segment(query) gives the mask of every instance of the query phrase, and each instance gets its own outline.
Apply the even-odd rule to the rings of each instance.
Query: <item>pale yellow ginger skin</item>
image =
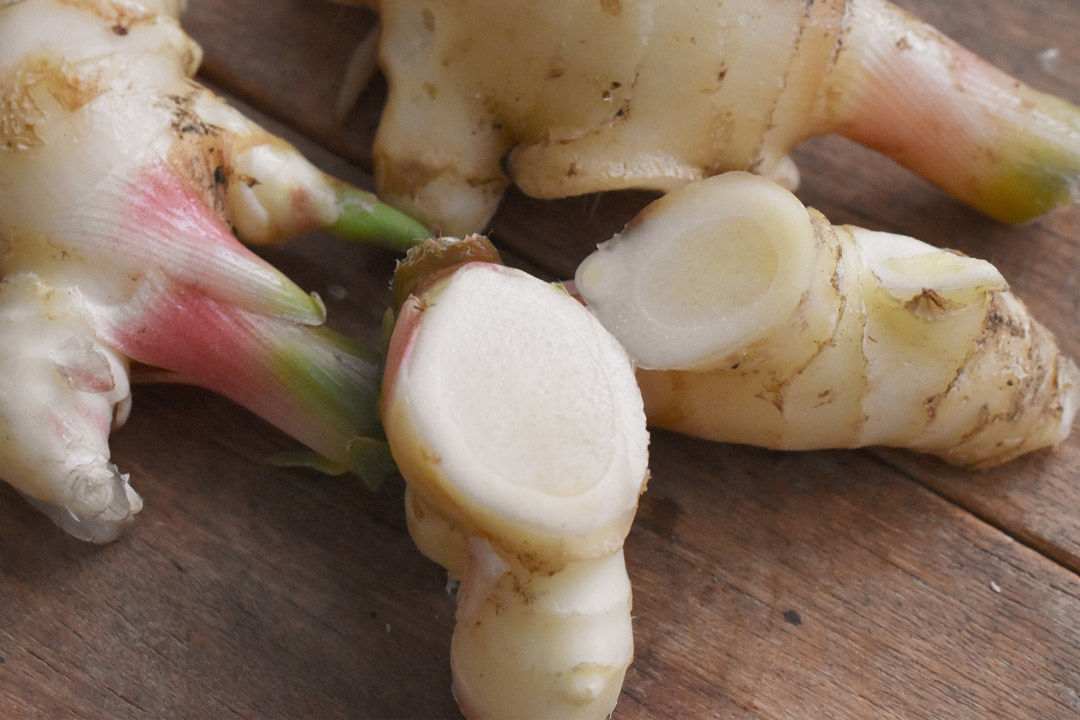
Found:
[[[51,231],[57,207],[70,206],[102,180],[159,158],[169,163],[194,188],[201,188],[206,203],[231,220],[244,242],[277,244],[286,238],[329,225],[340,215],[339,201],[328,179],[285,142],[271,135],[191,79],[202,58],[201,48],[179,27],[180,2],[131,0],[22,0],[5,8],[0,30],[0,151],[8,155],[0,166],[0,181],[9,200],[4,207],[2,231],[12,237]]]
[[[102,263],[103,247],[89,247],[88,236],[106,245],[117,229],[111,224],[140,169],[159,161],[170,166],[193,188],[201,188],[208,206],[233,219],[248,241],[267,242],[333,220],[336,199],[325,179],[284,142],[275,139],[191,80],[202,52],[177,24],[182,2],[121,0],[22,0],[0,4],[0,289],[0,463],[6,480],[74,536],[99,542],[110,541],[143,506],[138,496],[109,460],[108,434],[125,420],[130,406],[128,360],[97,338],[90,317],[102,306],[129,301],[154,267]],[[289,282],[269,269],[251,264],[250,285],[233,283],[239,303],[252,286],[288,292]],[[322,305],[296,288],[297,302],[281,311],[309,324],[322,320]],[[157,261],[180,268],[188,258],[167,256],[173,250],[163,241]],[[275,172],[286,163],[294,173],[283,180]]]
[[[399,314],[388,358],[382,413],[388,441],[407,485],[406,515],[416,546],[461,581],[451,655],[455,698],[470,719],[521,717],[601,719],[611,714],[633,655],[630,586],[621,549],[647,476],[647,431],[632,366],[624,351],[586,310],[562,289],[498,265],[472,261],[407,298]]]
[[[461,580],[451,652],[455,698],[467,719],[533,717],[569,720],[606,717],[618,698],[625,671],[634,656],[631,620],[632,594],[622,549],[600,557],[569,562],[557,571],[539,571],[504,552],[497,551],[483,534],[465,535],[461,528],[418,497],[410,485],[405,494],[410,532],[420,551],[446,568],[452,578]]]
[[[778,185],[747,173],[729,173],[683,188],[655,202],[579,266],[576,276],[577,291],[639,364],[638,376],[650,423],[700,437],[790,450],[888,445],[928,452],[960,466],[991,466],[1062,441],[1069,433],[1080,402],[1080,376],[1074,363],[1061,354],[1051,333],[1034,319],[991,263],[935,248],[908,237],[832,224]]]
[[[273,322],[236,328],[275,336],[281,347],[264,346],[266,354],[291,355],[287,324],[318,325],[325,319],[325,306],[260,258],[236,245],[229,229],[248,243],[275,243],[316,228],[362,234],[363,214],[378,204],[372,196],[325,176],[286,142],[266,132],[192,79],[202,56],[199,47],[180,27],[181,0],[21,0],[0,3],[0,340],[0,469],[4,478],[74,536],[101,542],[111,540],[141,507],[141,501],[109,460],[108,433],[125,419],[129,405],[129,358],[108,343],[138,344],[123,331],[170,306],[159,298],[168,294],[189,309],[201,302],[218,303],[223,311],[273,318]],[[257,411],[275,411],[279,397],[265,387],[249,404]],[[321,343],[336,344],[328,335],[311,336],[312,357],[333,359]],[[183,353],[142,344],[137,350],[156,358]],[[381,229],[394,232],[397,213],[381,214]],[[298,396],[305,392],[301,377],[281,376],[282,388],[294,381]],[[331,434],[292,430],[319,443]],[[352,389],[364,386],[363,374],[351,374]],[[202,379],[197,370],[181,376],[186,383]],[[359,366],[342,364],[343,374]]]
[[[126,360],[94,339],[92,327],[80,311],[81,299],[77,290],[52,288],[32,274],[9,276],[0,282],[0,396],[0,462],[7,481],[58,523],[82,539],[102,542],[114,538],[121,524],[140,510],[143,504],[124,476],[109,461],[108,432],[125,421],[131,404]]]
[[[449,235],[478,231],[486,227],[510,181],[533,197],[552,198],[631,187],[665,191],[726,170],[751,170],[794,188],[799,173],[787,153],[810,136],[838,132],[889,155],[960,199],[1001,220],[1017,223],[1075,199],[1080,168],[1080,109],[1014,81],[914,17],[882,0],[663,2],[656,0],[555,0],[539,3],[508,3],[497,0],[359,0],[380,13],[380,59],[390,90],[373,149],[379,196]]]

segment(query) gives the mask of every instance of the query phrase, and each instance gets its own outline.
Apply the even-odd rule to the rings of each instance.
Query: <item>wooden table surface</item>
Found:
[[[964,472],[903,451],[783,453],[703,442],[657,431],[652,442],[652,480],[626,545],[635,593],[636,660],[629,671],[615,718],[902,719],[1007,718],[1042,720],[1080,716],[1080,433],[1061,446],[989,472]],[[400,479],[373,495],[357,481],[268,466],[265,457],[294,443],[249,414],[208,393],[180,387],[139,386],[130,422],[113,436],[114,458],[146,500],[145,509],[127,535],[104,548],[82,544],[65,536],[5,486],[0,491],[0,718],[455,718],[448,657],[454,606],[443,571],[416,552],[404,527]],[[190,0],[184,24],[207,52],[201,77],[270,128],[285,135],[325,169],[369,187],[369,147],[385,90],[379,80],[344,122],[334,123],[331,110],[343,63],[373,17],[365,11],[313,0]],[[1080,356],[1080,208],[1074,206],[1020,228],[1007,228],[982,218],[886,160],[842,140],[822,138],[800,148],[801,197],[833,219],[912,235],[994,261],[1072,357]],[[1027,83],[1080,104],[1080,4],[1075,0],[905,0],[900,3]],[[596,243],[607,238],[650,198],[644,193],[616,193],[552,202],[534,201],[511,191],[490,233],[512,262],[548,278],[565,278]],[[316,235],[265,255],[327,302],[332,326],[374,343],[395,257]]]

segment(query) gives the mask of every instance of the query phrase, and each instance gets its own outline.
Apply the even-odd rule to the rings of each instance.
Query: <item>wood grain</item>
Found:
[[[701,442],[659,432],[652,441],[652,480],[626,547],[635,594],[636,653],[615,718],[867,719],[1070,718],[1080,716],[1080,438],[988,473],[964,472],[900,451],[781,453]],[[374,495],[353,481],[268,466],[264,458],[293,442],[228,402],[186,387],[138,387],[131,421],[113,436],[114,457],[147,501],[133,529],[113,546],[92,547],[67,539],[5,487],[0,490],[0,718],[455,718],[447,654],[454,606],[442,572],[413,549],[402,518],[400,480]],[[330,113],[342,62],[373,17],[364,10],[301,0],[191,0],[185,23],[207,52],[203,76],[329,171],[370,187],[366,166],[382,95],[379,83],[341,125]],[[1080,210],[1074,207],[1020,228],[1006,228],[985,220],[893,164],[840,139],[812,140],[796,154],[805,178],[799,195],[835,220],[902,232],[996,261],[1017,291],[1074,357],[1079,357]],[[1080,9],[1074,0],[907,2],[901,3],[1027,82],[1080,103]],[[543,203],[511,192],[495,220],[491,234],[513,263],[547,277],[566,277],[594,244],[607,238],[652,197],[645,193],[615,193]],[[265,254],[285,272],[326,299],[332,326],[375,343],[394,257],[317,235]]]

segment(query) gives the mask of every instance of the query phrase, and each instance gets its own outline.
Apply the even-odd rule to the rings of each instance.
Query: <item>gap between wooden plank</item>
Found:
[[[1003,519],[995,519],[992,514],[981,509],[975,503],[966,503],[960,498],[936,486],[932,482],[922,479],[902,463],[891,461],[889,455],[892,451],[876,448],[867,448],[867,454],[883,465],[949,503],[963,510],[990,527],[995,529],[1036,553],[1073,574],[1080,575],[1080,557],[1042,537],[1038,533],[1026,530],[1025,526],[1018,524],[1013,528]]]

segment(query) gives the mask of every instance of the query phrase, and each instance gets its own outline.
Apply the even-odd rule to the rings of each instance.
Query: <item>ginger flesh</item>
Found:
[[[611,713],[632,657],[631,592],[621,548],[647,477],[647,434],[640,396],[628,356],[594,318],[561,288],[492,262],[472,260],[412,283],[395,325],[384,378],[382,416],[393,455],[407,483],[406,508],[410,531],[419,549],[461,581],[451,655],[455,697],[467,718],[605,718]],[[443,246],[460,242],[443,237]]]
[[[1051,333],[1031,316],[991,263],[933,247],[908,237],[847,226],[835,226],[772,181],[745,173],[729,173],[679,189],[650,205],[618,235],[587,258],[576,271],[576,290],[635,359],[649,423],[700,437],[790,450],[888,445],[928,452],[957,465],[990,466],[1062,441],[1069,433],[1080,401],[1080,377],[1073,361],[1061,354]]]

